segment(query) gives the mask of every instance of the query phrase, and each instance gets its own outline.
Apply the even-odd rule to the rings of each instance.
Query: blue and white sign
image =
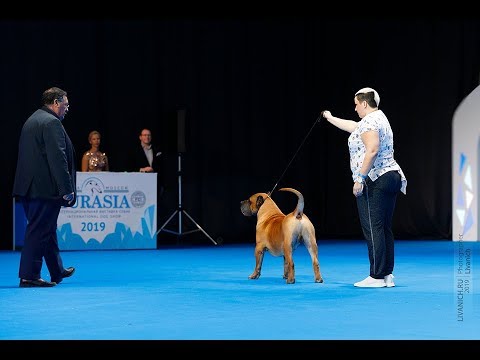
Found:
[[[480,203],[479,191],[480,177],[480,91],[480,86],[477,86],[462,102],[455,111],[452,123],[452,160],[453,164],[452,171],[452,241],[480,241],[480,217],[479,213]]]
[[[81,172],[77,172],[77,200],[74,207],[61,209],[57,224],[57,235],[60,250],[92,250],[115,249],[139,249],[156,248],[156,237],[157,225],[156,221],[157,205],[157,173],[151,173]]]

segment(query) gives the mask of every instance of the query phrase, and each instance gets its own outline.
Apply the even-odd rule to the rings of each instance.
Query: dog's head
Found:
[[[240,202],[240,209],[243,215],[246,216],[252,216],[257,214],[260,208],[264,203],[265,201],[269,196],[267,193],[256,193],[248,198],[247,200],[244,200]]]
[[[94,194],[97,193],[101,193],[103,192],[101,187],[98,182],[94,179],[89,179],[84,186],[85,190],[91,193],[92,196],[96,195]]]

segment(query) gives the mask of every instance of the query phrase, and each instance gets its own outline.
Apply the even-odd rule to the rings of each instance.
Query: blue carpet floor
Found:
[[[153,250],[81,251],[62,251],[65,266],[76,266],[76,273],[54,288],[19,288],[17,279],[20,251],[0,251],[0,340],[476,340],[480,339],[479,258],[480,243],[457,243],[450,241],[396,241],[395,287],[375,289],[356,288],[352,284],[368,275],[367,249],[364,241],[319,241],[319,260],[324,283],[315,283],[310,258],[305,248],[301,245],[295,252],[296,283],[287,285],[283,277],[283,259],[266,253],[260,280],[249,280],[248,276],[254,269],[253,245],[219,245],[170,247]],[[43,278],[50,280],[44,265]]]

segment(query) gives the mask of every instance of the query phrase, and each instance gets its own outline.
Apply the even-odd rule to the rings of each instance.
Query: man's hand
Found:
[[[64,195],[63,198],[64,200],[68,201],[68,204],[71,204],[72,200],[73,202],[74,196],[74,192],[72,192],[72,193]]]

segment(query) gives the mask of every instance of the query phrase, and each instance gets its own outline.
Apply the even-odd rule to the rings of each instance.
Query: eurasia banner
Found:
[[[77,172],[77,200],[74,207],[61,209],[57,224],[57,236],[60,250],[92,250],[115,249],[141,249],[156,248],[157,179],[157,173]]]

